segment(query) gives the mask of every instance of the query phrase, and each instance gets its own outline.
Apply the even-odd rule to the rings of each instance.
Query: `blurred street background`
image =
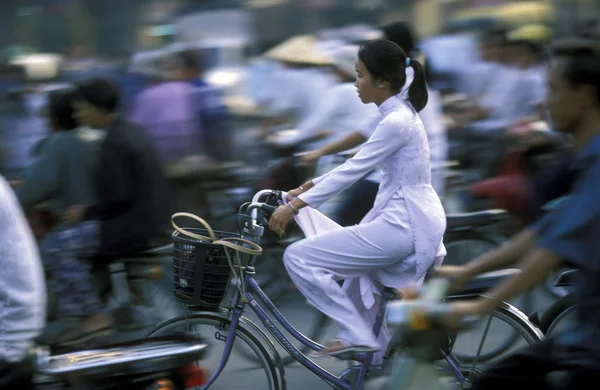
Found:
[[[201,216],[217,229],[235,231],[237,207],[262,188],[289,190],[349,157],[353,150],[327,158],[323,147],[361,129],[349,128],[356,120],[342,111],[323,111],[335,85],[353,83],[354,75],[339,73],[345,66],[336,60],[335,49],[377,38],[392,38],[398,22],[412,25],[414,46],[409,54],[427,64],[432,115],[423,119],[432,151],[432,167],[441,183],[437,189],[449,216],[491,209],[505,209],[501,220],[463,219],[472,235],[456,237],[449,224],[447,264],[463,264],[501,242],[537,217],[549,191],[544,180],[549,172],[569,161],[570,141],[553,132],[544,108],[546,52],[554,38],[575,35],[600,39],[600,0],[507,1],[489,0],[6,0],[0,1],[0,174],[14,180],[33,162],[37,145],[51,133],[43,113],[48,92],[96,77],[108,78],[121,92],[120,113],[146,131],[160,155],[169,184],[172,211],[187,211]],[[298,330],[311,332],[316,314],[291,285],[281,264],[284,247],[303,235],[293,226],[283,241],[269,233],[265,239],[265,258],[257,267],[257,278]],[[234,351],[230,368],[218,382],[221,389],[261,388],[261,373]],[[526,313],[541,312],[565,292],[549,285],[512,302]],[[288,389],[328,388],[296,363],[288,368]],[[359,191],[353,187],[326,204],[322,211],[337,221],[346,216],[341,206]],[[347,367],[346,363],[326,361],[322,364],[336,373]],[[103,129],[81,128],[82,136],[102,137]],[[329,324],[319,333],[319,341],[326,341],[336,330]],[[492,339],[503,339],[503,330],[492,330]]]

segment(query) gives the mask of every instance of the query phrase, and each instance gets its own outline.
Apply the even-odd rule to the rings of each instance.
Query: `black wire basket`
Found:
[[[213,311],[218,309],[227,291],[232,274],[225,247],[221,245],[188,237],[176,230],[172,235],[174,245],[173,258],[174,292],[175,298],[189,306],[200,310]],[[217,240],[225,238],[239,238],[240,234],[214,231]],[[188,232],[207,237],[209,233],[206,229],[194,228],[183,228]],[[232,259],[236,256],[235,252],[230,254]]]

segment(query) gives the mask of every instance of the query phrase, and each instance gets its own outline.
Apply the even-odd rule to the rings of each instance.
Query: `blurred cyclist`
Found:
[[[152,239],[163,233],[165,224],[168,220],[168,199],[166,189],[167,185],[157,156],[148,138],[142,130],[122,119],[118,112],[119,94],[116,88],[106,80],[96,79],[80,84],[74,106],[78,119],[81,123],[97,129],[106,129],[107,133],[100,151],[97,176],[95,181],[98,199],[98,203],[88,207],[81,205],[70,208],[64,215],[65,222],[73,224],[86,220],[97,220],[101,222],[101,236],[98,257],[107,260],[135,254],[148,248]]]
[[[0,315],[0,388],[25,390],[32,389],[31,381],[33,366],[27,359],[28,351],[34,344],[35,338],[39,336],[45,327],[46,313],[46,293],[43,269],[33,235],[29,227],[15,194],[3,177],[0,176],[0,231],[2,254],[0,258],[0,304],[2,308]]]
[[[518,389],[557,389],[548,383],[547,374],[554,372],[568,372],[567,384],[562,388],[571,390],[596,389],[600,378],[600,260],[598,254],[598,238],[600,234],[600,203],[597,198],[600,191],[600,47],[595,41],[576,39],[559,42],[553,47],[549,78],[547,104],[555,129],[572,136],[577,153],[572,169],[576,176],[570,195],[537,223],[519,234],[498,249],[463,267],[443,267],[438,271],[441,275],[460,281],[466,281],[481,273],[519,263],[521,273],[485,294],[487,298],[453,304],[450,323],[469,315],[483,315],[491,311],[499,304],[541,283],[556,269],[565,263],[579,269],[573,293],[577,304],[578,321],[572,329],[547,339],[542,343],[530,346],[489,368],[475,385],[473,390]]]

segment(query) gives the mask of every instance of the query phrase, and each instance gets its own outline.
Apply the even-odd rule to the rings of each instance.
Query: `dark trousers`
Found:
[[[575,349],[567,349],[556,346],[552,339],[547,339],[542,343],[529,346],[518,352],[509,356],[487,369],[479,380],[473,385],[472,390],[583,390],[597,390],[600,382],[600,365],[590,360],[585,352]]]
[[[11,363],[0,361],[0,389],[7,390],[33,390],[32,380],[33,374],[33,363],[29,360],[17,363]]]

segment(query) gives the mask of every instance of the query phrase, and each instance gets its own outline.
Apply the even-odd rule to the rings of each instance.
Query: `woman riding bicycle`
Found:
[[[378,194],[373,208],[359,225],[337,229],[291,244],[284,253],[284,261],[291,278],[311,303],[338,323],[340,330],[337,337],[314,357],[337,356],[351,352],[385,351],[388,341],[387,332],[383,328],[378,341],[372,330],[381,294],[381,286],[398,287],[420,282],[434,261],[445,254],[442,239],[445,228],[445,215],[440,200],[431,185],[431,174],[429,152],[426,135],[417,113],[426,105],[428,97],[423,66],[418,61],[411,59],[393,41],[375,40],[361,46],[356,63],[358,95],[364,104],[376,103],[383,117],[370,138],[356,155],[338,168],[289,192],[287,205],[279,207],[269,221],[270,229],[281,235],[299,210],[307,206],[317,208],[377,167],[381,168],[382,176]],[[406,82],[406,68],[414,68],[414,80],[410,86],[407,100],[400,93]],[[343,288],[338,284],[344,279]]]

